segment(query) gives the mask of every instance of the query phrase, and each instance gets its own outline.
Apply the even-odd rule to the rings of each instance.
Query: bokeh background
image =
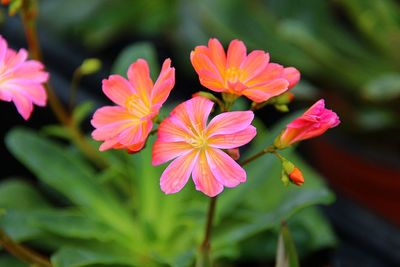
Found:
[[[102,68],[97,74],[82,78],[78,96],[79,101],[94,100],[98,106],[107,102],[101,91],[101,81],[121,65],[128,64],[140,50],[155,66],[168,56],[177,70],[176,85],[170,97],[176,100],[189,98],[191,94],[202,89],[190,64],[189,55],[194,46],[208,43],[209,37],[216,37],[226,45],[234,38],[245,42],[249,50],[260,49],[268,51],[273,62],[298,68],[303,76],[300,83],[293,91],[296,97],[292,110],[304,108],[323,96],[328,106],[339,114],[342,124],[325,136],[303,144],[298,148],[302,157],[314,167],[336,193],[336,203],[321,209],[334,231],[335,242],[327,242],[304,256],[305,266],[400,266],[400,131],[400,2],[393,0],[264,0],[245,1],[235,0],[113,0],[67,0],[40,0],[39,27],[46,65],[52,74],[52,83],[63,100],[67,101],[70,80],[74,71],[85,58],[96,57],[102,61]],[[12,125],[23,124],[36,129],[55,121],[48,109],[36,108],[30,121],[25,123],[9,103],[0,103],[2,129],[1,134],[2,139]],[[6,9],[2,8],[0,32],[14,48],[26,47],[20,20],[16,17],[6,17]],[[29,173],[8,152],[2,143],[1,166],[4,177],[15,175],[30,177]],[[272,108],[256,112],[269,128],[283,116]],[[260,248],[258,257],[262,259],[265,251]],[[86,131],[91,129],[87,122]]]

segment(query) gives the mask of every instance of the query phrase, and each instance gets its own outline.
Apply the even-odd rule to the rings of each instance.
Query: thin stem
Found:
[[[69,104],[69,108],[70,112],[72,112],[74,108],[76,101],[78,86],[82,77],[80,69],[79,68],[74,71],[72,78],[70,90]]]
[[[253,155],[246,159],[239,164],[242,166],[244,166],[260,157],[265,154],[269,153],[273,153],[276,154],[276,148],[274,146],[270,146]]]
[[[98,154],[96,150],[87,142],[83,134],[74,122],[72,122],[68,113],[59,100],[49,82],[44,85],[46,90],[50,107],[58,120],[67,128],[71,135],[73,143],[75,144],[86,157],[93,161],[99,168],[104,168],[108,166],[108,162]],[[36,27],[37,3],[35,0],[23,0],[21,12],[23,26],[29,49],[30,54],[32,58],[43,62],[42,54],[40,46]]]
[[[27,263],[43,267],[52,267],[52,265],[48,258],[36,252],[35,251],[24,246],[16,243],[5,233],[0,229],[0,244],[11,254],[21,260]]]
[[[200,247],[200,256],[196,264],[196,267],[210,267],[211,265],[210,252],[211,242],[212,226],[215,213],[216,206],[217,196],[210,198],[209,207],[208,209],[207,220],[205,228],[205,232],[204,239]]]

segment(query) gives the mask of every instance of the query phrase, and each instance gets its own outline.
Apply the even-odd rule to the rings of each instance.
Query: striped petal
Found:
[[[162,175],[160,179],[160,185],[163,192],[167,194],[171,194],[180,191],[187,182],[194,167],[198,158],[198,152],[193,150],[193,151],[181,156],[173,161],[165,170]]]
[[[244,145],[248,143],[255,137],[256,133],[256,129],[255,127],[250,125],[245,129],[241,131],[237,132],[233,134],[225,134],[215,135],[209,138],[208,140],[208,144],[212,147],[224,149],[230,149],[239,147]]]
[[[241,183],[246,181],[246,173],[244,169],[227,154],[218,149],[208,149],[206,154],[208,163],[211,170],[216,179],[223,185],[227,187],[234,187]]]
[[[200,191],[210,197],[214,197],[223,191],[223,185],[216,179],[209,166],[206,157],[205,152],[201,152],[198,160],[195,165],[193,170],[192,177],[196,187],[196,190]]]
[[[103,91],[108,98],[110,99],[116,104],[122,107],[125,107],[127,98],[135,94],[136,94],[136,92],[132,86],[126,79],[119,75],[111,75],[108,79],[104,79],[102,82],[102,87]]]
[[[194,148],[187,143],[185,142],[161,142],[158,140],[154,143],[152,153],[152,164],[156,166],[166,162],[187,153],[188,152]]]
[[[251,123],[254,117],[254,113],[251,111],[235,111],[231,112],[228,112],[220,114],[213,118],[210,122],[207,128],[207,133],[208,137],[212,137],[217,135],[221,135],[232,134],[243,130],[247,128]]]
[[[246,58],[246,48],[243,42],[238,40],[232,40],[228,48],[227,55],[227,68],[234,68],[239,69],[241,64]]]

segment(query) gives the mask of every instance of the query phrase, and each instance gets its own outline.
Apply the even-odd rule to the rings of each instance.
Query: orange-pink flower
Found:
[[[128,68],[128,80],[119,75],[112,75],[107,79],[103,80],[103,92],[118,106],[108,106],[98,109],[95,113],[91,122],[96,129],[93,131],[92,136],[95,140],[104,141],[100,147],[100,151],[111,149],[126,149],[131,152],[135,152],[142,149],[151,130],[153,125],[152,119],[157,116],[162,105],[166,100],[175,83],[175,69],[170,67],[171,62],[169,58],[164,61],[160,75],[154,85],[150,77],[148,64],[145,60],[139,59]]]
[[[25,120],[28,120],[33,110],[33,104],[40,106],[45,106],[47,98],[46,92],[43,83],[47,82],[49,74],[43,70],[44,66],[39,61],[33,60],[27,60],[28,54],[25,49],[20,49],[17,53],[15,50],[8,48],[8,45],[5,39],[4,40],[0,34],[0,100],[14,103],[18,111]]]
[[[160,181],[161,188],[165,193],[170,194],[180,191],[187,182],[191,174],[195,185],[196,189],[211,197],[218,195],[224,187],[236,187],[239,183],[246,182],[246,173],[243,168],[221,149],[233,149],[246,144],[252,140],[256,134],[256,128],[251,125],[254,115],[252,111],[239,111],[223,113],[214,117],[207,126],[207,120],[213,107],[213,102],[203,97],[195,97],[177,106],[172,112],[170,116],[161,123],[158,130],[158,138],[153,147],[152,164],[158,165],[174,159],[162,174]]]
[[[330,128],[337,126],[340,122],[339,118],[336,113],[331,110],[325,108],[325,104],[323,99],[320,99],[304,113],[304,114],[287,125],[286,129],[276,138],[274,143],[275,147],[281,149],[291,145],[302,140],[309,139],[320,135],[327,131]]]
[[[226,54],[220,42],[216,39],[209,39],[208,46],[198,46],[191,53],[191,61],[194,68],[198,74],[201,84],[211,90],[218,92],[228,93],[237,96],[244,95],[255,102],[263,102],[273,97],[281,94],[297,84],[300,78],[300,74],[298,70],[292,67],[285,68],[278,64],[269,62],[269,54],[260,50],[256,50],[247,55],[245,46],[243,42],[238,40],[233,40],[229,46]]]

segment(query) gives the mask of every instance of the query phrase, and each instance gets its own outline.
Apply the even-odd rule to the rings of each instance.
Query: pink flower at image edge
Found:
[[[278,64],[270,62],[269,54],[259,50],[252,51],[247,56],[246,47],[242,41],[234,40],[230,43],[226,54],[220,42],[213,38],[208,41],[208,46],[198,46],[191,53],[191,61],[194,68],[199,76],[200,82],[204,87],[217,92],[229,93],[238,96],[244,95],[255,102],[263,102],[273,97],[283,93],[297,84],[300,78],[300,74],[298,70],[292,67],[285,68]]]
[[[106,96],[114,102],[117,106],[107,106],[100,108],[95,112],[91,121],[92,125],[96,128],[92,133],[92,137],[98,141],[104,141],[99,148],[100,151],[111,149],[126,149],[130,152],[135,152],[142,149],[151,130],[153,125],[152,119],[157,116],[162,105],[168,97],[175,83],[175,69],[170,66],[172,60],[166,59],[163,64],[160,74],[157,80],[154,84],[150,77],[149,68],[147,63],[144,59],[139,59],[130,66],[127,73],[128,80],[119,75],[112,75],[107,79],[103,80],[102,89]]]
[[[302,140],[309,139],[321,135],[329,129],[337,126],[340,122],[339,118],[336,113],[331,110],[325,108],[325,103],[323,99],[320,99],[303,114],[303,115],[289,123],[286,128],[278,137],[275,141],[274,145],[278,148],[284,148]]]
[[[33,104],[40,106],[46,106],[47,95],[43,84],[47,82],[49,76],[48,73],[43,70],[44,68],[43,64],[35,60],[27,60],[28,54],[25,49],[20,49],[17,53],[15,50],[8,48],[8,45],[5,39],[0,34],[0,100],[14,103],[21,116],[26,120],[28,120],[33,110]]]
[[[256,128],[251,125],[254,115],[252,111],[238,111],[222,113],[213,118],[207,125],[207,120],[214,104],[213,102],[203,97],[195,97],[177,106],[172,112],[170,116],[161,123],[158,130],[158,138],[153,146],[152,159],[152,165],[158,165],[173,160],[162,174],[160,181],[162,191],[168,194],[176,193],[182,189],[191,175],[197,190],[211,197],[215,196],[222,192],[224,187],[235,187],[239,184],[246,181],[246,171],[226,153],[222,149],[233,149],[244,145],[251,141],[256,134]]]

